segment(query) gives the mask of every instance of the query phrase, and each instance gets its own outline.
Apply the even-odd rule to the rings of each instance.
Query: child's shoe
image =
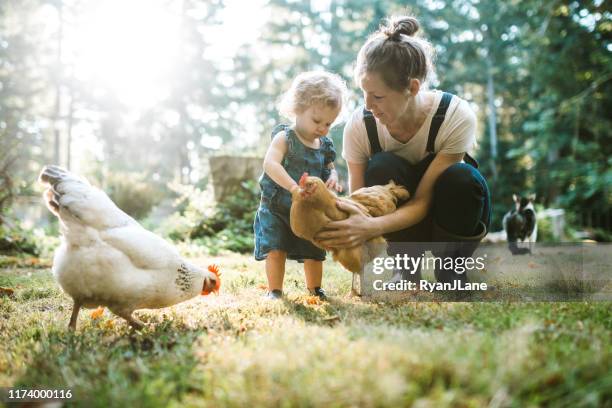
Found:
[[[328,301],[328,297],[326,296],[325,292],[322,288],[318,287],[316,287],[312,290],[310,290],[311,295],[314,296],[318,297],[321,301]]]
[[[273,300],[278,300],[282,299],[283,294],[282,290],[277,289],[273,289],[275,290],[270,291],[269,290],[265,296],[266,299]]]

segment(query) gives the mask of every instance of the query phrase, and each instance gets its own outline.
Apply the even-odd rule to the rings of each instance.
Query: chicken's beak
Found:
[[[220,277],[219,267],[213,264],[208,266],[208,270],[209,274],[204,280],[203,286],[202,288],[201,295],[207,295],[213,292],[218,294],[221,282]]]
[[[203,288],[202,287],[201,295],[207,295],[211,293],[212,292],[218,293],[218,290],[216,290],[217,281],[218,277],[208,277],[204,279]]]
[[[315,184],[311,184],[309,185],[304,187],[301,191],[302,198],[303,197],[307,197],[313,195],[317,189],[317,185]]]

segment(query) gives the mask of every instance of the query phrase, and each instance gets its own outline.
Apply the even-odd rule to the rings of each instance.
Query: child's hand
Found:
[[[339,183],[338,178],[337,172],[333,168],[327,181],[326,182],[326,187],[329,189],[334,190],[339,193],[343,191],[343,186]]]

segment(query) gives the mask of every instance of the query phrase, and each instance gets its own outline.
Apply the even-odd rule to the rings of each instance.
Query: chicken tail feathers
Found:
[[[58,166],[52,165],[48,165],[43,168],[39,176],[38,181],[44,185],[48,186],[43,195],[43,197],[48,208],[53,214],[59,217],[60,203],[60,199],[62,195],[57,188],[58,184],[71,178],[76,180],[76,177],[74,176],[66,170]]]
[[[59,195],[56,194],[52,189],[53,188],[49,188],[44,192],[43,196],[45,200],[45,202],[48,208],[55,216],[59,217]]]
[[[389,191],[392,194],[396,201],[396,204],[405,201],[410,197],[410,193],[409,192],[405,187],[401,185],[397,185],[392,179],[388,185]]]
[[[108,197],[105,193],[95,188],[85,179],[55,165],[48,165],[43,168],[39,176],[39,182],[48,187],[43,195],[46,205],[53,214],[64,220],[76,220],[80,223],[97,228],[105,228],[122,225],[130,222],[131,218],[121,211]]]
[[[49,185],[54,186],[71,174],[64,169],[58,166],[52,165],[46,165],[42,170],[39,176],[39,181],[44,184],[48,184]]]

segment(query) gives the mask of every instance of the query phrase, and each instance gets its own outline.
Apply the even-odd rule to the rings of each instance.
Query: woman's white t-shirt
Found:
[[[475,135],[476,117],[468,102],[456,96],[453,96],[442,124],[437,135],[434,146],[434,153],[438,152],[451,154],[469,152],[475,147],[476,143]],[[382,151],[391,152],[405,159],[411,164],[415,164],[427,156],[426,146],[432,119],[439,105],[443,92],[434,91],[434,101],[433,106],[423,124],[414,136],[405,143],[400,142],[393,138],[385,126],[376,119],[377,130]],[[367,162],[371,156],[371,149],[363,117],[363,107],[359,107],[353,113],[344,128],[342,157],[348,162],[361,164]]]

